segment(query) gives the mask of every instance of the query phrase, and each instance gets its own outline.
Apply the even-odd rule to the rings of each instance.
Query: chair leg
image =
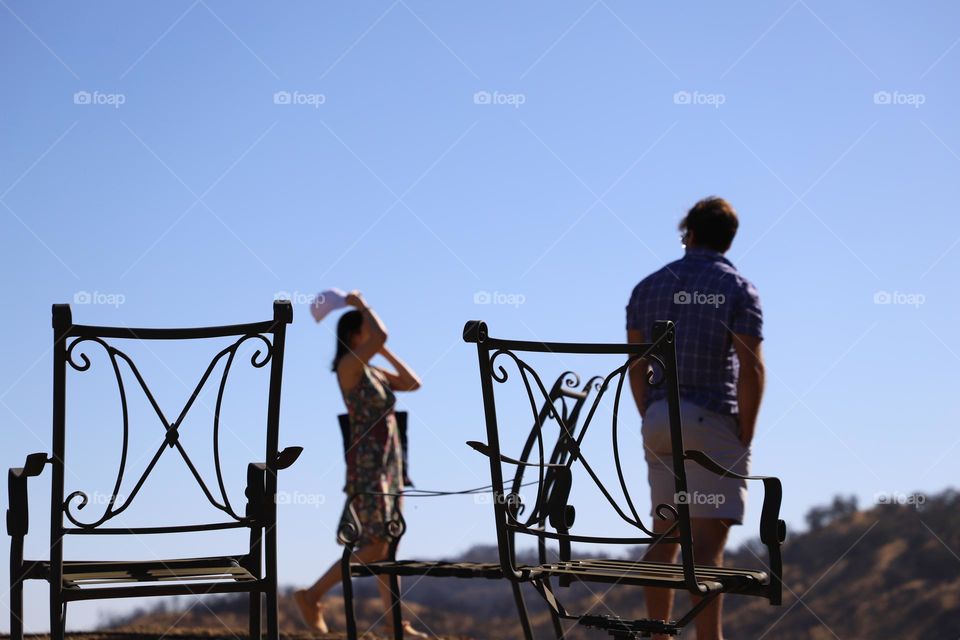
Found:
[[[264,535],[263,556],[257,555],[257,563],[261,557],[264,561],[261,581],[266,597],[266,630],[268,640],[279,640],[278,597],[278,571],[277,550],[276,509],[275,498],[269,498],[271,513],[268,519],[269,524],[263,529]],[[270,487],[272,475],[267,477],[267,486]],[[272,491],[267,492],[273,496]]]
[[[22,560],[23,539],[15,537],[11,539],[10,568],[10,640],[23,640],[23,593]]]
[[[267,619],[267,636],[268,640],[279,640],[278,611],[278,603],[277,584],[274,582],[269,585],[266,593]]]
[[[555,636],[557,640],[561,640],[566,636],[559,616],[556,610],[549,608],[549,611]],[[550,582],[547,577],[544,581],[549,589],[550,587]]]
[[[23,640],[23,583],[15,578],[11,578],[10,601],[10,640]]]
[[[349,544],[345,546],[341,561],[341,572],[342,592],[345,616],[347,640],[358,640],[357,628],[353,598],[353,590],[352,577],[350,567],[350,561],[353,551],[353,547]]]
[[[520,583],[511,581],[511,585],[517,610],[525,640],[533,640],[534,638],[527,611]]]
[[[389,574],[389,581],[391,596],[391,613],[393,624],[393,630],[394,640],[404,640],[404,631],[402,621],[401,600],[399,582],[399,576],[395,574]]]
[[[65,636],[66,608],[65,604],[58,602],[59,598],[54,598],[50,605],[50,640],[64,640]]]
[[[261,640],[262,636],[261,616],[262,600],[262,595],[260,591],[250,592],[249,601],[249,636],[250,640]]]
[[[262,557],[262,530],[257,527],[252,527],[250,533],[249,553],[246,563],[247,570],[258,579],[257,591],[249,593],[249,614],[248,620],[249,628],[249,636],[251,640],[262,640],[262,612],[263,594],[261,585],[263,576]]]
[[[554,633],[557,640],[561,640],[565,637],[565,633],[559,617],[555,612],[551,610],[550,612],[552,624],[554,629]]]

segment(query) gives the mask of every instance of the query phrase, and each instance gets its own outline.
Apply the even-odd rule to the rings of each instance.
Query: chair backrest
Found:
[[[539,411],[534,418],[533,424],[517,459],[522,463],[517,465],[510,488],[510,494],[518,495],[524,485],[525,476],[529,479],[528,466],[534,453],[541,459],[553,465],[564,465],[572,453],[568,438],[563,437],[563,432],[559,432],[547,458],[545,448],[541,451],[540,446],[546,447],[543,437],[543,426],[552,415],[557,415],[570,434],[575,438],[577,434],[578,422],[582,409],[592,390],[598,386],[602,379],[598,377],[591,378],[580,387],[580,378],[575,372],[566,371],[559,375],[547,394]],[[546,467],[541,481],[537,481],[538,491],[542,491],[542,499],[538,499],[537,505],[549,503],[553,491],[558,489],[556,467]],[[524,523],[528,526],[543,526],[550,515],[543,510],[535,508],[525,515]]]
[[[275,507],[244,512],[243,505],[231,505],[225,485],[220,457],[220,414],[229,374],[238,357],[239,347],[252,342],[249,364],[258,369],[269,366],[269,385],[265,429],[266,437],[264,458],[263,463],[262,483],[263,495],[255,497],[270,507],[276,503],[276,470],[287,465],[278,453],[279,410],[286,325],[292,322],[292,307],[289,301],[278,301],[273,304],[273,319],[261,322],[213,327],[152,329],[80,325],[74,324],[69,304],[53,305],[54,350],[53,419],[51,515],[51,561],[56,565],[62,561],[62,536],[70,534],[143,534],[184,532],[272,525],[276,517]],[[91,357],[106,358],[115,377],[121,405],[123,443],[113,491],[102,513],[94,519],[80,519],[77,513],[90,499],[84,491],[75,491],[65,497],[66,404],[68,371],[85,372],[91,369]],[[173,524],[149,527],[118,527],[104,526],[131,505],[160,459],[168,449],[175,450],[193,476],[209,503],[227,516],[222,521],[204,524]],[[116,345],[129,341],[192,341],[217,338],[229,344],[214,354],[186,403],[172,420],[166,415],[134,360]],[[143,469],[130,491],[121,500],[119,492],[128,468],[128,443],[130,435],[129,405],[135,392],[142,394],[154,411],[164,433],[163,440]],[[208,485],[189,456],[178,431],[202,391],[211,384],[217,385],[212,428],[214,463],[217,486]],[[176,510],[159,511],[175,518]]]
[[[507,575],[522,576],[513,563],[511,549],[515,535],[522,534],[559,543],[561,559],[569,559],[571,543],[625,545],[648,544],[659,541],[679,543],[683,551],[685,573],[694,578],[689,508],[685,501],[654,506],[659,519],[672,522],[665,533],[656,533],[642,521],[625,478],[618,443],[618,415],[623,394],[630,396],[628,372],[633,365],[648,367],[647,384],[665,387],[668,406],[671,448],[683,453],[675,343],[675,326],[669,321],[657,322],[650,343],[604,344],[542,342],[498,339],[489,335],[485,322],[471,321],[465,324],[463,338],[477,347],[487,438],[487,443],[470,443],[489,458],[500,562]],[[561,360],[565,354],[623,356],[623,360],[613,370],[589,380],[597,393],[577,411],[583,411],[578,430],[569,427],[569,416],[550,411],[550,402],[539,413],[534,410],[549,394],[536,369],[527,362],[528,354],[544,354],[537,357]],[[577,511],[568,501],[576,469],[578,479],[593,484],[616,517],[639,531],[637,536],[578,535],[571,532]],[[519,457],[501,449],[501,443],[508,434],[500,430],[500,423],[516,424],[515,415],[506,419],[498,410],[495,388],[511,383],[521,386],[534,413],[535,428],[530,437],[535,441],[539,456],[532,460],[530,439]],[[602,400],[613,398],[609,430],[593,426],[594,435],[613,443],[610,452],[624,501],[617,500],[598,474],[609,461],[589,460],[582,448]],[[516,478],[530,472],[537,474],[537,497],[526,518],[519,517],[524,510]],[[545,456],[542,433],[548,419],[559,426],[560,438],[551,456]],[[672,457],[677,495],[685,495],[688,487],[682,455]],[[517,466],[513,483],[507,484],[504,478],[504,466]]]
[[[527,461],[534,452],[534,445],[543,443],[540,426],[547,415],[555,412],[563,417],[566,425],[571,431],[575,432],[579,415],[592,389],[597,386],[598,378],[589,379],[581,388],[579,377],[574,372],[566,371],[558,376],[545,398],[538,414],[541,418],[535,419],[521,452],[521,459]],[[398,411],[396,415],[403,450],[405,486],[413,487],[407,475],[408,441],[407,431],[408,412]],[[396,543],[406,532],[406,523],[401,510],[396,510],[392,521],[386,522],[385,537]],[[347,528],[338,532],[341,542],[355,542],[359,534],[359,522],[354,514],[348,514]],[[338,420],[344,446],[345,459],[348,455],[350,444],[350,426],[348,414],[338,414]],[[551,450],[550,459],[559,462],[566,460],[570,452],[562,438],[558,438]],[[527,523],[532,526],[543,525],[548,515],[534,510],[527,516]],[[515,492],[525,485],[524,480],[525,466],[520,465],[512,481]],[[553,471],[548,469],[543,482],[538,483],[548,495],[554,485]],[[428,491],[416,495],[420,497],[443,495],[442,491]],[[453,495],[466,493],[462,491],[452,491]],[[466,491],[475,494],[475,488]],[[541,546],[541,556],[546,554]],[[395,552],[396,544],[391,552]]]

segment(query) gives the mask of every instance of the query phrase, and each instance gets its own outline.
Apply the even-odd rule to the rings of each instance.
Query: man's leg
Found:
[[[644,591],[647,608],[648,618],[665,621],[670,619],[674,595],[672,590],[662,588],[646,587]],[[648,561],[670,563],[676,562],[679,546],[673,543],[669,544],[652,544],[643,558]],[[673,522],[655,519],[654,524],[654,533],[664,533]],[[652,640],[668,640],[667,636],[659,634],[652,636]]]
[[[699,565],[719,566],[723,565],[723,553],[730,527],[732,523],[728,520],[704,518],[692,518],[691,522],[695,562]],[[697,640],[722,640],[722,595],[715,598],[696,618]],[[694,602],[698,602],[700,598],[693,598]]]

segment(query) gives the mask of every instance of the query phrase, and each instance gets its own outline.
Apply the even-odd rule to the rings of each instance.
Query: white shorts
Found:
[[[686,461],[687,496],[678,496],[675,483],[667,401],[661,400],[650,405],[643,420],[642,431],[652,501],[651,514],[656,519],[655,508],[660,504],[674,505],[685,499],[690,508],[691,517],[725,519],[741,525],[744,517],[747,493],[746,481],[719,477],[690,460]],[[681,420],[684,449],[702,451],[722,466],[742,475],[749,475],[750,450],[739,441],[739,426],[736,416],[715,413],[689,402],[681,401]]]

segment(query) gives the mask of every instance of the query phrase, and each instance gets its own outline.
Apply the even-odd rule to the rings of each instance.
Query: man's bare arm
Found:
[[[757,419],[765,385],[765,367],[762,354],[760,338],[741,334],[733,334],[733,343],[740,363],[738,385],[738,403],[741,441],[745,446],[749,447],[754,437]]]
[[[629,382],[638,411],[643,418],[645,414],[645,400],[647,388],[647,379],[648,365],[646,360],[638,360],[633,363],[629,370]],[[638,330],[627,330],[627,343],[643,343],[644,339],[642,331]]]

